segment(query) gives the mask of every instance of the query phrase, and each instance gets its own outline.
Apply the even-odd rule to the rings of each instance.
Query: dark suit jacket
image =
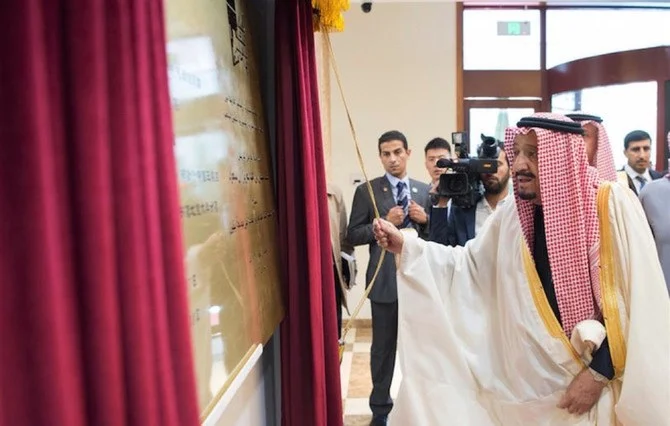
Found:
[[[434,242],[445,245],[450,245],[448,239],[448,233],[449,207],[437,207],[431,206],[430,211],[430,224],[428,240]]]
[[[370,282],[380,258],[382,248],[376,244],[372,228],[372,223],[375,217],[373,207],[366,184],[364,183],[357,187],[352,204],[350,218],[347,233],[347,239],[349,243],[355,246],[368,244],[370,255],[366,273],[366,285]],[[387,252],[372,290],[369,296],[370,300],[379,303],[391,303],[397,300],[396,268],[393,254]],[[377,206],[381,217],[385,217],[391,208],[396,206],[390,183],[385,175],[370,181]],[[410,179],[410,195],[412,200],[425,208],[428,213],[429,199],[429,186],[422,182]],[[421,225],[411,222],[409,226],[417,230],[420,237],[427,239],[429,224]]]
[[[470,208],[465,209],[452,205],[449,213],[447,216],[447,208],[431,208],[429,240],[440,244],[452,246],[464,246],[466,242],[475,237],[476,213],[476,205]]]
[[[475,230],[477,205],[464,209],[456,206],[452,206],[450,215],[448,219],[447,230],[447,244],[453,246],[465,246],[466,242],[474,238],[475,238]]]
[[[634,184],[633,180],[627,175],[624,168],[623,168],[618,172],[621,172],[626,173],[626,175],[628,183],[629,188],[637,195],[639,195]],[[652,180],[656,180],[664,176],[664,174],[656,171],[652,169],[649,169],[650,177],[651,175]]]

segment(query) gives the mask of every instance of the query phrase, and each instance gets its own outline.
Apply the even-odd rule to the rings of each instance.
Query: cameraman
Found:
[[[497,169],[496,173],[480,175],[484,193],[476,204],[469,208],[464,208],[451,204],[450,214],[439,214],[439,208],[447,209],[445,203],[440,203],[432,209],[436,214],[431,215],[431,226],[429,240],[442,244],[454,246],[459,245],[464,246],[467,241],[475,237],[479,230],[498,205],[502,203],[509,193],[509,185],[510,171],[502,141],[496,141],[497,163]],[[482,144],[478,149],[478,156],[482,155]]]
[[[425,166],[431,178],[429,196],[430,194],[431,207],[437,206],[446,207],[448,203],[448,198],[444,197],[439,197],[437,194],[437,190],[441,176],[446,170],[438,166],[437,164],[439,160],[451,158],[451,148],[449,144],[444,138],[437,137],[428,142],[424,149],[425,155]]]

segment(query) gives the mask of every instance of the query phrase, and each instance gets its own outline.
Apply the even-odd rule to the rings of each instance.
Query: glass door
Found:
[[[657,141],[653,140],[657,132],[657,81],[650,81],[585,88],[577,91],[559,93],[552,95],[552,110],[562,114],[579,110],[585,113],[599,116],[603,118],[603,124],[607,131],[614,158],[616,168],[620,169],[626,162],[623,142],[626,134],[633,130],[643,130],[652,135],[651,158],[652,164],[657,160],[656,151],[658,146],[666,145],[667,141]],[[666,165],[662,164],[660,168],[665,169]]]
[[[466,128],[470,136],[471,155],[476,156],[476,148],[481,141],[481,135],[492,136],[499,140],[504,141],[504,135],[506,127],[513,126],[523,117],[529,116],[540,109],[540,100],[520,100],[514,101],[510,100],[500,101],[466,101]]]

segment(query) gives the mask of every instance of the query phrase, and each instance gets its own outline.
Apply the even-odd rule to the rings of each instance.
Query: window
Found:
[[[603,117],[603,124],[607,131],[617,169],[623,167],[626,162],[623,145],[623,141],[626,134],[633,130],[643,130],[652,135],[651,160],[655,162],[657,145],[666,141],[655,141],[657,122],[657,82],[637,82],[633,83],[587,88],[577,92],[568,92],[552,95],[552,111],[563,114],[577,110],[579,105],[584,113],[593,114]]]
[[[581,111],[582,109],[580,104],[578,103],[581,95],[581,91],[576,91],[572,92],[565,92],[553,95],[551,101],[552,111],[560,114],[564,114],[576,111]]]
[[[466,9],[463,13],[463,65],[465,70],[539,70],[541,66],[540,57],[540,10],[470,10]]]
[[[177,105],[216,94],[221,91],[218,76],[216,59],[217,59],[212,40],[208,37],[202,37],[186,38],[173,40],[167,43],[169,88],[173,104]]]
[[[483,134],[487,136],[492,136],[499,140],[504,141],[505,129],[510,126],[515,126],[518,121],[522,118],[531,115],[535,112],[533,108],[473,108],[469,108],[469,132],[471,151],[471,155],[476,156],[476,148],[481,142],[480,136]]]
[[[550,10],[546,11],[547,61],[547,68],[551,68],[561,64],[575,60],[604,54],[666,45],[670,45],[670,31],[667,26],[670,21],[670,9],[647,10],[615,9],[578,9]]]

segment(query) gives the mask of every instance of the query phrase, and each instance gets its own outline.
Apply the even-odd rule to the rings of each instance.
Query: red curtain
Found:
[[[0,2],[0,122],[1,157],[0,186],[0,426],[48,425],[53,426],[113,425],[199,425],[191,351],[186,287],[184,276],[166,60],[162,0],[7,0]]]
[[[321,132],[311,2],[307,0],[284,0],[277,2],[276,17],[277,159],[279,228],[287,313],[280,330],[282,369],[282,426],[336,426],[342,424],[342,407],[337,346],[334,281],[329,233],[326,183]]]

